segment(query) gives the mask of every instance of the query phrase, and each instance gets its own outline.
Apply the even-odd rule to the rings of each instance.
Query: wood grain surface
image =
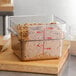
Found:
[[[68,57],[69,52],[68,51],[69,47],[69,43],[66,41],[64,42],[63,51],[63,56],[61,58],[57,59],[45,60],[35,61],[31,61],[23,62],[18,59],[14,54],[12,50],[13,49],[9,49],[2,53],[0,53],[0,70],[14,71],[25,72],[41,73],[52,74],[58,74],[62,67]]]
[[[0,2],[0,12],[3,11],[13,11],[14,7],[12,3],[11,4],[11,0],[3,0],[1,1]]]

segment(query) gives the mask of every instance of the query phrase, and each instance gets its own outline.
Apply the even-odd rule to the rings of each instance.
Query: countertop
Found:
[[[72,56],[70,55],[65,64],[61,70],[59,74],[60,75],[54,75],[42,74],[38,74],[30,73],[26,73],[22,72],[24,73],[20,72],[14,72],[4,71],[0,71],[0,76],[75,76],[76,74],[76,56]]]

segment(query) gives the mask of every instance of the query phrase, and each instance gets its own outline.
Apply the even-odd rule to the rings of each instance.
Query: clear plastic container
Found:
[[[12,43],[11,41],[12,48],[15,54],[22,60],[34,60],[45,59],[58,58],[62,56],[62,54],[63,42],[66,36],[66,25],[65,21],[61,20],[61,19],[55,16],[52,17],[48,16],[11,16],[13,17],[9,17],[11,27],[10,25],[9,30],[11,33],[11,39]]]

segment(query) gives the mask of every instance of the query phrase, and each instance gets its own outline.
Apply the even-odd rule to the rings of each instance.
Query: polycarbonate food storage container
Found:
[[[22,60],[34,60],[45,59],[58,58],[62,56],[62,54],[63,40],[65,39],[66,27],[66,23],[63,21],[59,19],[58,18],[59,17],[56,17],[52,20],[50,16],[13,16],[9,18],[11,26],[9,27],[9,31],[11,31],[11,42],[12,48],[15,54]],[[58,19],[59,20],[61,21],[59,23]],[[58,20],[56,20],[57,18]]]

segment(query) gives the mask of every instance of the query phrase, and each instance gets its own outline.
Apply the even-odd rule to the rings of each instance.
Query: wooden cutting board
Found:
[[[11,0],[0,0],[0,3],[7,4],[7,3],[11,3]]]
[[[11,4],[11,0],[1,0],[0,3],[0,12],[3,11],[7,11],[8,13],[8,11],[12,12],[14,10],[14,6],[12,2]]]
[[[0,11],[8,11],[12,12],[14,10],[14,6],[11,4],[4,4],[0,5]]]
[[[63,47],[63,56],[59,59],[46,60],[36,61],[32,61],[22,62],[14,55],[12,50],[10,49],[9,49],[6,51],[0,54],[0,70],[14,71],[27,72],[39,73],[54,74],[58,74],[62,67],[68,57],[69,51],[68,53],[69,45],[69,44],[66,40]]]

